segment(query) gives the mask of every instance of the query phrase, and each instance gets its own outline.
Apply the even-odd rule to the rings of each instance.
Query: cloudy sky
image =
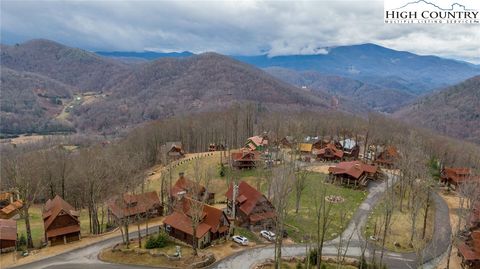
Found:
[[[273,55],[302,54],[322,53],[322,47],[366,43],[374,43],[395,49],[411,51],[420,54],[430,54],[480,63],[480,25],[472,25],[405,24],[399,25],[383,24],[383,1],[308,1],[304,2],[274,1],[134,1],[45,1],[1,0],[1,43],[11,44],[35,38],[46,38],[71,46],[92,50],[165,51],[187,51],[197,52],[214,51],[225,54],[248,55],[266,53]],[[479,0],[459,0],[464,2]]]

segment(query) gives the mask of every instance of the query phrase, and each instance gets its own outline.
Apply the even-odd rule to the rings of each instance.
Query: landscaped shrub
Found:
[[[150,236],[147,241],[145,245],[145,248],[148,249],[161,248],[165,247],[168,242],[168,238],[166,234],[162,233],[160,233],[156,236]]]
[[[27,242],[26,243],[26,238],[25,234],[22,233],[19,239],[18,238],[18,243],[17,243],[19,247],[24,246],[25,246]]]

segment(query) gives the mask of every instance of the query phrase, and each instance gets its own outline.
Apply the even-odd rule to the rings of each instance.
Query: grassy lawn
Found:
[[[302,194],[300,205],[299,212],[295,214],[295,193],[290,194],[289,211],[286,223],[289,236],[296,242],[302,242],[304,235],[311,235],[312,238],[316,238],[315,198],[318,193],[318,189],[322,186],[322,182],[326,176],[325,174],[315,173],[310,173],[307,179],[307,186]],[[330,184],[325,184],[327,191],[327,195],[337,195],[342,197],[346,200],[342,203],[332,204],[332,212],[333,216],[331,224],[326,233],[327,240],[332,239],[339,235],[344,229],[349,222],[358,207],[366,197],[367,193],[361,190],[356,190]],[[341,216],[343,212],[347,212],[342,225]]]
[[[248,242],[262,243],[262,242],[255,233],[245,228],[239,227],[235,227],[235,231],[234,235],[240,235],[245,237],[250,241]]]
[[[301,198],[300,209],[298,214],[294,212],[295,200],[295,194],[292,192],[289,197],[289,214],[287,218],[286,227],[290,237],[296,242],[302,242],[304,235],[310,235],[315,238],[316,221],[314,215],[314,198],[318,193],[326,174],[311,172],[307,180],[307,186],[304,191]],[[210,190],[216,193],[216,202],[225,201],[224,195],[228,188],[228,179],[235,178],[249,183],[249,184],[265,193],[267,188],[265,180],[261,179],[265,177],[266,170],[262,168],[247,170],[231,170],[227,168],[225,177],[220,177],[219,173],[220,153],[216,151],[212,156],[202,157],[200,160],[200,167],[210,167],[212,177],[210,180]],[[326,236],[327,240],[332,239],[342,232],[344,228],[340,220],[340,216],[342,212],[348,212],[344,221],[344,226],[348,224],[355,211],[366,196],[366,192],[329,184],[326,184],[327,190],[327,195],[337,195],[342,196],[345,200],[343,203],[333,204],[332,212],[334,217]],[[193,177],[195,166],[195,160],[186,161],[172,169],[172,184],[176,181],[179,172],[184,172],[187,177]],[[149,190],[160,190],[160,180],[152,180],[147,187]]]
[[[156,267],[183,268],[185,268],[186,258],[176,261],[170,261],[167,257],[163,256],[153,257],[148,254],[140,254],[120,252],[112,252],[110,247],[102,251],[99,256],[101,260],[114,263],[129,264],[142,265]],[[154,251],[156,251],[165,253],[169,255],[173,255],[176,251],[176,244],[170,241],[165,247]],[[181,249],[182,257],[192,257],[192,248],[181,245]],[[134,249],[138,248],[137,242],[135,242],[130,245],[130,248]],[[144,246],[145,242],[143,239],[142,245]]]
[[[32,239],[35,247],[40,247],[44,238],[44,225],[42,217],[42,204],[37,204],[30,207],[29,211],[30,217],[30,223],[32,235]],[[84,209],[80,211],[80,219],[81,231],[82,235],[89,235],[89,219],[87,210]],[[26,231],[25,222],[22,218],[17,221],[17,232],[20,237],[23,233],[26,237]]]
[[[209,190],[215,193],[216,201],[220,202],[225,200],[225,194],[229,185],[228,179],[235,177],[236,178],[246,181],[253,186],[257,186],[257,179],[262,176],[264,169],[257,169],[237,171],[232,171],[227,167],[227,175],[223,177],[220,176],[220,152],[213,152],[213,154],[211,155],[198,158],[199,165],[202,169],[201,173],[205,173],[205,168],[209,169]],[[181,160],[181,163],[172,168],[171,172],[172,178],[172,186],[177,181],[179,172],[184,172],[187,178],[193,178],[195,174],[195,163],[198,159],[189,159],[189,156]],[[161,177],[159,172],[153,180],[148,181],[146,188],[149,191],[159,191],[161,187]],[[168,183],[169,173],[165,169],[164,172],[168,174],[165,179],[167,185]]]
[[[407,207],[407,199],[405,196],[403,203],[403,212],[400,212],[399,207],[400,201],[397,202],[392,216],[390,229],[387,234],[387,239],[385,245],[387,249],[398,252],[406,252],[415,251],[414,247],[410,246],[410,241],[412,221],[411,212]],[[424,240],[421,239],[423,229],[424,215],[424,211],[421,207],[416,219],[416,236],[414,240],[416,247],[423,248],[431,239],[433,235],[434,219],[435,209],[433,203],[431,204],[427,218],[426,235]],[[381,245],[383,233],[384,220],[384,214],[382,208],[382,200],[380,202],[369,217],[365,229],[365,233],[366,239],[374,235],[378,240],[378,244]],[[400,245],[399,247],[395,246],[395,241]]]

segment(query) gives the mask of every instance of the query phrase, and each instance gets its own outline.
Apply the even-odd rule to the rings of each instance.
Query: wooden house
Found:
[[[20,211],[23,207],[23,201],[19,199],[19,196],[17,192],[12,191],[10,192],[4,192],[0,193],[0,219],[9,219],[20,216],[19,215]]]
[[[137,194],[133,194],[125,193],[120,196],[114,197],[107,202],[108,209],[108,213],[107,218],[108,223],[114,223],[125,218],[129,218],[133,220],[143,218],[151,218],[163,215],[163,206],[160,200],[158,194],[154,191],[150,191],[152,192],[148,192]]]
[[[388,168],[393,168],[396,161],[398,160],[399,156],[398,150],[393,146],[386,146],[385,149],[378,154],[374,162],[380,166]]]
[[[183,149],[182,143],[178,141],[174,142],[167,142],[165,145],[166,150],[168,158],[172,160],[177,160],[184,157],[185,153]]]
[[[280,140],[280,145],[285,148],[294,148],[296,143],[295,138],[292,136],[286,136]]]
[[[475,269],[480,267],[480,203],[476,203],[473,211],[471,212],[468,223],[469,230],[466,237],[459,238],[457,245],[458,255],[462,260],[461,264],[462,268]]]
[[[15,220],[0,219],[0,252],[5,252],[14,250],[16,245],[17,237],[17,225]]]
[[[345,159],[346,158],[350,158],[357,159],[359,155],[360,151],[360,148],[358,144],[355,140],[351,139],[346,139],[338,142],[336,144],[337,147],[343,150]]]
[[[208,150],[209,152],[220,151],[224,151],[225,149],[224,145],[223,144],[219,144],[211,143],[210,142]]]
[[[257,167],[262,164],[261,163],[260,154],[257,153],[259,152],[244,150],[239,150],[241,151],[232,152],[231,155],[231,164],[233,168],[240,169],[252,169]]]
[[[275,208],[266,197],[266,196],[244,181],[241,181],[238,187],[235,201],[233,201],[233,185],[231,184],[225,195],[227,199],[227,210],[228,214],[232,214],[233,206],[235,206],[235,219],[239,222],[240,226],[245,227],[251,230],[257,230],[269,228],[270,229],[275,226],[276,217]]]
[[[466,239],[467,240],[462,240],[457,244],[458,254],[462,261],[461,264],[462,268],[475,269],[480,268],[480,228],[472,231]]]
[[[477,179],[472,176],[471,170],[470,168],[460,167],[445,167],[441,172],[440,177],[441,181],[445,184],[450,187],[456,187],[462,183],[463,183],[469,180],[472,180]]]
[[[49,199],[44,206],[42,216],[44,222],[45,240],[52,245],[62,243],[66,244],[68,242],[79,240],[81,239],[80,228],[79,213],[69,204],[57,195],[54,199]]]
[[[199,222],[196,228],[196,239],[197,247],[202,248],[210,245],[213,241],[228,237],[230,230],[230,223],[226,215],[222,210],[189,198],[187,197],[183,197],[174,209],[173,213],[167,216],[163,222],[165,230],[169,235],[188,244],[193,245],[194,241],[193,236],[192,218],[199,218]]]
[[[317,160],[328,161],[339,161],[343,159],[344,153],[342,150],[337,148],[334,143],[328,143],[330,144],[326,144],[326,146],[320,149],[314,149],[313,148],[312,153],[316,158]]]
[[[172,187],[170,191],[170,198],[172,202],[179,201],[185,196],[199,201],[202,201],[208,204],[213,204],[215,200],[215,193],[211,192],[207,192],[206,188],[196,182],[189,179],[185,176],[183,172],[179,172],[179,177],[175,183]]]
[[[265,150],[268,146],[268,137],[265,135],[261,136],[253,136],[248,138],[245,144],[245,148],[246,148],[253,151],[261,151]]]
[[[341,162],[333,166],[328,168],[329,174],[329,178],[334,182],[338,182],[338,181],[342,184],[353,184],[356,186],[366,186],[368,183],[368,179],[377,179],[377,167],[374,165],[369,165],[359,161],[351,161],[347,162]]]

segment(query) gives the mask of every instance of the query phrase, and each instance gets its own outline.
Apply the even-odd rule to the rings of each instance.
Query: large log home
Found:
[[[129,218],[133,220],[138,219],[151,218],[161,216],[163,212],[163,205],[162,205],[158,195],[155,191],[150,191],[152,192],[148,192],[137,194],[132,194],[126,193],[120,196],[114,197],[107,202],[108,210],[107,219],[108,223],[113,223]]]
[[[172,202],[176,202],[185,196],[197,200],[202,201],[208,204],[213,204],[215,199],[215,193],[211,192],[208,192],[206,188],[200,184],[196,182],[185,177],[184,172],[180,172],[179,177],[175,183],[172,187],[170,191],[170,198]]]
[[[240,181],[235,201],[233,201],[233,185],[231,184],[225,195],[227,199],[227,210],[228,214],[232,214],[233,206],[235,206],[235,219],[239,222],[240,226],[245,227],[251,230],[257,230],[269,228],[273,228],[275,225],[275,218],[276,216],[274,207],[268,199],[260,192],[244,181]]]
[[[169,235],[190,245],[194,245],[193,235],[192,217],[194,219],[200,218],[196,229],[196,241],[197,247],[202,248],[210,245],[213,241],[225,238],[229,235],[230,223],[226,215],[222,210],[184,196],[175,207],[173,213],[167,216],[163,222],[165,230]]]
[[[329,177],[332,182],[340,182],[340,184],[353,184],[356,186],[366,186],[369,179],[375,179],[377,176],[377,167],[374,165],[369,165],[359,161],[352,161],[348,162],[341,162],[333,166],[329,167]]]

